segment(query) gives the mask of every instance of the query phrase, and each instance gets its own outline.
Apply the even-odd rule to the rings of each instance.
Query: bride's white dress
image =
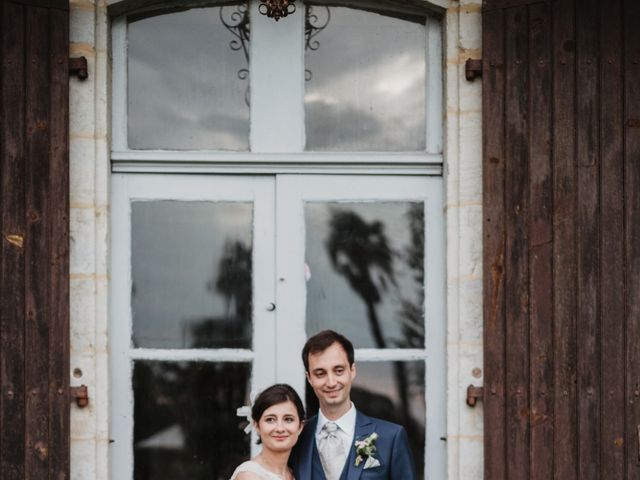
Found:
[[[261,479],[268,480],[285,480],[282,476],[271,472],[266,469],[256,462],[251,460],[243,463],[237,467],[232,476],[230,480],[235,480],[238,474],[242,472],[251,472],[257,474]]]

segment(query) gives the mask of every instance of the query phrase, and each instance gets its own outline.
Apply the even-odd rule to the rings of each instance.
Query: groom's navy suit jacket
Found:
[[[355,435],[354,441],[363,439],[376,432],[378,437],[375,443],[376,449],[374,457],[380,462],[380,466],[364,469],[365,460],[361,462],[357,468],[355,465],[356,451],[353,443],[341,476],[341,480],[416,480],[415,466],[405,430],[399,425],[364,415],[358,411],[356,416]],[[296,480],[326,480],[320,461],[315,439],[315,434],[317,423],[317,415],[307,421],[303,431],[292,453],[290,462]]]

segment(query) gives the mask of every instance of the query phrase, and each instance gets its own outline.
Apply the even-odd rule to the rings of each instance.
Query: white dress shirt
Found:
[[[343,416],[338,419],[333,421],[339,427],[336,433],[342,442],[344,446],[347,458],[354,441],[356,418],[356,410],[352,402],[351,407]],[[318,445],[318,442],[321,436],[321,430],[326,423],[331,421],[324,416],[321,410],[318,413],[318,420],[315,433],[316,445]]]

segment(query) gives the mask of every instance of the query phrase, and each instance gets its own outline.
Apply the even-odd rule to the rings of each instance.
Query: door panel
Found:
[[[410,436],[418,470],[431,479],[445,478],[444,419],[444,259],[441,177],[279,175],[276,184],[278,338],[284,339],[287,348],[278,348],[276,365],[278,380],[290,383],[300,392],[305,390],[305,378],[300,356],[301,347],[307,337],[323,329],[332,328],[346,335],[353,341],[361,374],[354,384],[353,399],[366,413],[404,424]],[[310,414],[316,411],[315,397],[307,391],[306,400]],[[374,372],[386,372],[382,377]]]
[[[250,401],[251,393],[275,382],[275,314],[268,307],[274,300],[273,273],[274,182],[272,177],[207,177],[147,175],[113,176],[113,277],[119,280],[112,283],[111,365],[113,378],[113,478],[228,478],[236,465],[251,454],[251,440],[239,427],[235,408]]]
[[[324,328],[334,328],[354,340],[359,374],[353,389],[353,401],[366,413],[406,425],[419,471],[429,479],[444,478],[444,372],[443,263],[441,178],[437,177],[290,175],[262,176],[117,175],[113,177],[113,261],[111,351],[113,381],[113,478],[228,478],[235,465],[259,451],[241,429],[244,419],[236,417],[236,408],[249,404],[253,394],[276,382],[289,383],[304,396],[306,384],[300,352],[307,337]],[[315,397],[306,393],[306,404],[311,415],[317,408]]]

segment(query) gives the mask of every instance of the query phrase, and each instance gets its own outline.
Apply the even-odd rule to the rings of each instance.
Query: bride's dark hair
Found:
[[[297,392],[288,384],[275,384],[262,391],[256,398],[251,413],[252,419],[258,423],[265,410],[274,405],[290,401],[294,404],[301,422],[305,420],[305,413],[303,404],[301,399]]]

